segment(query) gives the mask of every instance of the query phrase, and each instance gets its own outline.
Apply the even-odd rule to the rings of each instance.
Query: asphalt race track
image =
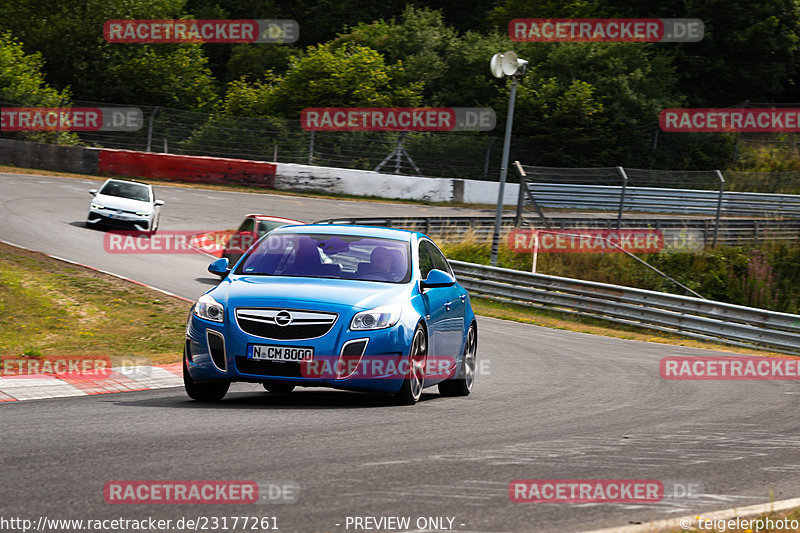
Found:
[[[344,532],[347,516],[452,517],[454,531],[581,531],[792,498],[800,496],[800,423],[794,418],[800,405],[798,384],[788,381],[663,381],[659,376],[659,360],[666,355],[711,355],[715,352],[587,335],[485,318],[479,320],[479,360],[484,363],[473,393],[468,399],[440,398],[433,388],[415,407],[393,407],[383,398],[353,393],[307,389],[288,394],[266,394],[258,385],[235,385],[224,402],[211,406],[194,403],[179,389],[0,404],[2,492],[0,515],[30,518],[171,518],[207,516],[275,516],[282,532]],[[194,300],[215,282],[205,271],[209,258],[203,255],[115,255],[103,251],[103,232],[82,228],[94,181],[0,174],[0,239],[121,274]],[[158,198],[165,199],[160,230],[234,228],[246,212],[262,212],[309,221],[333,216],[471,213],[467,210],[157,187]],[[298,483],[300,503],[280,505],[109,505],[102,492],[108,480],[245,480]],[[668,498],[656,504],[541,504],[509,502],[508,485],[514,479],[655,479],[703,488],[686,498]]]

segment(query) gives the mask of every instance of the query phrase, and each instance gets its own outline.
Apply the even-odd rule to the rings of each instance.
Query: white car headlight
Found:
[[[399,321],[401,314],[401,306],[383,306],[369,310],[360,312],[355,315],[350,326],[350,330],[373,330],[387,328],[393,326]]]
[[[198,300],[194,307],[194,314],[198,317],[207,320],[218,322],[223,322],[224,318],[224,309],[222,305],[218,303],[215,299],[208,295],[203,295]]]
[[[147,217],[151,215],[151,213],[149,212],[136,212],[135,214],[138,216],[143,217]]]
[[[98,203],[92,202],[90,204],[90,208],[93,209],[104,209],[104,206]]]

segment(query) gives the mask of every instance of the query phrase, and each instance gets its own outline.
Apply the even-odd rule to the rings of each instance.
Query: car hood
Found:
[[[401,304],[408,301],[410,288],[409,284],[400,284],[334,279],[252,276],[243,275],[225,279],[221,284],[210,292],[211,296],[221,303],[227,303],[229,307],[300,307],[316,309],[334,308],[349,309],[368,309],[382,305],[393,304]]]
[[[114,196],[104,195],[99,193],[94,196],[93,203],[97,203],[109,208],[116,209],[121,209],[130,211],[147,212],[152,211],[152,206],[149,202]]]

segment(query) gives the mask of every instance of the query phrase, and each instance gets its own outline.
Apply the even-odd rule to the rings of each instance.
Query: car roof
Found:
[[[268,215],[258,214],[247,214],[244,218],[254,218],[260,221],[267,221],[284,222],[292,224],[305,224],[304,222],[293,219]]]
[[[342,224],[305,224],[278,228],[270,233],[322,233],[334,235],[351,235],[369,237],[382,238],[405,241],[411,241],[413,235],[420,235],[416,232],[400,229],[370,226],[346,225]]]
[[[114,178],[110,178],[106,180],[106,183],[110,182],[127,183],[131,183],[136,184],[143,185],[147,187],[151,187],[151,185],[150,184],[134,180],[126,180]]]

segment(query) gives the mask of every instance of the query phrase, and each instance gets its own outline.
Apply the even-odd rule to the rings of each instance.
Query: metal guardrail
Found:
[[[714,190],[674,189],[626,186],[624,190],[624,206],[627,211],[697,214],[716,214],[721,193]],[[544,183],[530,180],[528,186],[540,207],[578,209],[617,210],[620,205],[624,187],[617,186]],[[722,196],[720,212],[724,215],[763,215],[800,217],[800,195],[740,192],[725,191]]]
[[[457,261],[450,261],[460,283],[472,293],[521,305],[594,318],[709,341],[752,348],[760,347],[787,354],[800,355],[800,316],[690,297],[601,283],[525,272]]]
[[[350,224],[392,227],[421,231],[443,242],[458,242],[469,233],[480,239],[491,238],[494,224],[494,216],[472,217],[403,217],[339,218],[322,220],[316,223]],[[751,242],[772,241],[800,241],[800,219],[732,219],[722,219],[718,236],[718,244],[734,245]],[[627,218],[622,221],[622,228],[652,228],[683,234],[683,241],[693,242],[699,247],[710,246],[714,240],[715,220],[708,218],[691,218],[662,217],[658,218]],[[548,220],[552,229],[581,228],[615,229],[618,221],[614,218],[559,216],[549,216]],[[502,220],[503,226],[509,229],[514,226],[515,216],[504,216]],[[542,227],[541,220],[529,217],[528,222],[534,227]]]

